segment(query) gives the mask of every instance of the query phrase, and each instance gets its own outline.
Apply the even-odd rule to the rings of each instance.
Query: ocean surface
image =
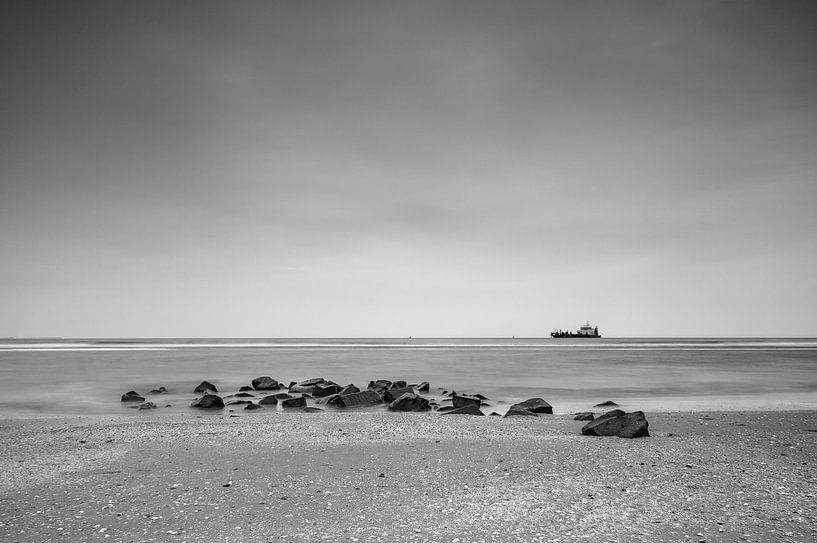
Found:
[[[145,416],[190,410],[194,387],[204,379],[214,382],[225,395],[234,392],[257,376],[268,375],[284,383],[322,376],[343,385],[353,383],[363,388],[373,379],[430,381],[433,394],[442,389],[488,396],[493,410],[503,413],[511,403],[533,397],[543,397],[561,414],[592,409],[596,403],[612,399],[628,410],[669,411],[817,409],[817,339],[644,338],[608,339],[488,338],[473,339],[383,338],[374,339],[0,339],[0,419],[85,414],[113,414]],[[120,403],[120,395],[132,389],[144,394],[162,385],[170,391],[169,395],[145,396],[162,408],[144,413]]]

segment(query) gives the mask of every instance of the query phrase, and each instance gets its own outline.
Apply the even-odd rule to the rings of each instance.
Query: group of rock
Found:
[[[307,399],[313,399],[315,404],[338,409],[369,407],[385,404],[390,411],[410,412],[434,410],[441,415],[471,415],[484,416],[481,407],[490,405],[482,394],[467,395],[440,389],[443,398],[439,401],[422,397],[430,391],[429,383],[408,384],[404,381],[375,380],[370,382],[364,391],[352,384],[344,386],[322,378],[316,378],[290,383],[286,386],[269,376],[263,376],[252,380],[250,386],[241,386],[238,392],[224,397],[219,396],[217,386],[205,380],[195,388],[194,393],[203,394],[190,405],[194,408],[207,409],[222,409],[226,406],[243,405],[245,410],[254,410],[266,407],[280,407],[285,410],[296,409],[307,412],[316,412],[324,409],[307,405]],[[581,431],[583,435],[606,436],[610,435],[632,438],[649,436],[647,421],[642,411],[627,413],[615,408],[596,418],[592,412],[577,413],[573,420],[588,421]],[[524,416],[534,416],[553,413],[552,406],[541,398],[532,398],[511,406],[503,417]],[[121,402],[139,402],[138,409],[152,409],[157,407],[135,391],[129,391],[121,396]],[[168,393],[164,386],[151,391],[151,395]],[[605,402],[594,407],[609,407],[618,406],[614,402]],[[264,396],[254,402],[259,391]],[[501,416],[496,412],[491,412],[490,416]]]

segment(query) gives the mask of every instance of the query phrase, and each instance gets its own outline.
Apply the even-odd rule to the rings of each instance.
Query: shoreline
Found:
[[[598,541],[807,541],[817,538],[816,484],[817,411],[647,412],[652,438],[627,439],[580,436],[582,423],[567,415],[513,418],[426,415],[413,413],[338,411],[233,416],[226,410],[219,414],[174,414],[140,417],[103,415],[39,419],[5,419],[0,422],[0,539],[24,542],[58,540],[159,541],[373,541],[386,539],[413,541]]]

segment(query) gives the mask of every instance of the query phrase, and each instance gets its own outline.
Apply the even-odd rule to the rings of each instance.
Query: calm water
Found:
[[[188,411],[193,389],[204,378],[216,384],[223,393],[233,392],[256,376],[269,375],[283,383],[319,376],[344,384],[354,383],[363,388],[372,379],[427,381],[434,387],[487,395],[500,413],[515,401],[535,396],[546,398],[560,414],[589,409],[594,404],[611,398],[626,409],[668,410],[817,409],[817,339],[625,339],[559,340],[536,338],[496,339],[235,339],[45,340],[0,340],[0,414],[3,418],[73,414],[121,414],[151,416],[122,406],[118,396],[131,389],[144,393],[161,385],[169,388],[171,395],[147,398],[161,405],[173,405],[158,411]]]

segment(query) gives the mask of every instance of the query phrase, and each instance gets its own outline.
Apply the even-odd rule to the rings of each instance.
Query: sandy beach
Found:
[[[647,413],[652,437],[637,439],[580,436],[581,423],[566,415],[508,418],[377,412],[255,413],[223,413],[5,420],[0,423],[0,541],[69,541],[513,541],[813,541],[817,536],[816,477],[817,411]]]

